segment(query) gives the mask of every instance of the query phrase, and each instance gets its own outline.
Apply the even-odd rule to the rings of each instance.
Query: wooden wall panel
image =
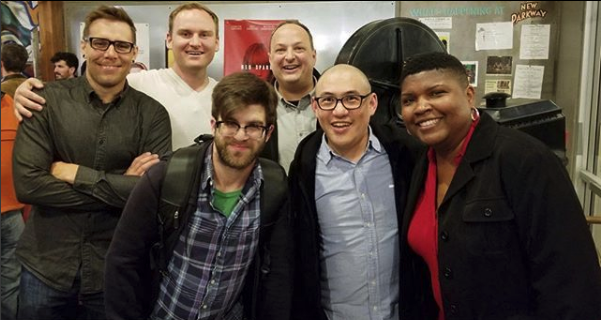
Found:
[[[40,37],[40,42],[41,46],[40,50],[40,62],[41,79],[44,81],[49,81],[54,80],[53,69],[50,59],[57,51],[65,51],[66,47],[64,21],[64,5],[63,1],[40,1],[39,15]]]

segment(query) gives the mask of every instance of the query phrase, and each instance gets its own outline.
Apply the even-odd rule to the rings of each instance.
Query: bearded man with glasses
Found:
[[[290,169],[290,181],[291,203],[296,250],[292,319],[372,320],[419,319],[419,317],[402,317],[399,308],[399,228],[413,166],[417,155],[422,149],[413,139],[393,125],[369,125],[370,118],[376,111],[378,100],[365,74],[353,66],[341,64],[326,70],[317,82],[311,105],[321,128],[308,136],[300,143]]]
[[[103,293],[105,256],[121,213],[129,194],[139,179],[150,167],[159,162],[159,156],[171,150],[171,129],[168,113],[160,103],[129,86],[125,78],[138,52],[133,21],[123,9],[101,6],[87,15],[81,48],[85,55],[88,67],[85,76],[49,83],[37,93],[46,99],[45,107],[33,117],[24,120],[18,131],[14,149],[13,167],[16,195],[21,202],[32,204],[32,212],[17,247],[16,253],[23,266],[21,278],[18,315],[20,319],[106,319]]]
[[[195,162],[189,165],[194,167],[187,190],[179,190],[188,204],[177,208],[177,230],[164,221],[160,231],[157,215],[161,216],[162,194],[173,193],[175,188],[167,182],[177,175],[172,169],[179,161],[162,161],[148,172],[132,193],[117,228],[107,256],[106,279],[106,305],[108,319],[162,319],[287,320],[290,314],[291,280],[292,232],[289,228],[287,183],[284,169],[278,163],[257,157],[271,137],[276,119],[277,96],[273,87],[252,73],[243,72],[225,76],[215,87],[212,94],[212,114],[211,125],[214,138],[206,137],[198,145],[177,150],[172,159],[176,158],[179,152],[193,150]],[[161,243],[165,257],[156,259],[165,266],[156,295],[152,294],[151,267],[148,258],[156,241]],[[170,242],[161,239],[176,239]]]

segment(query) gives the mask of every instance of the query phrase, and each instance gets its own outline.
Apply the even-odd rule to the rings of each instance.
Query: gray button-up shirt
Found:
[[[278,136],[278,144],[279,162],[282,167],[288,172],[291,163],[294,158],[295,151],[300,141],[316,129],[316,118],[311,106],[311,96],[313,91],[308,93],[298,102],[298,106],[293,105],[284,99],[277,89],[278,85],[276,80],[275,86],[278,96],[277,116]]]
[[[47,83],[40,93],[46,100],[46,107],[29,119],[25,119],[19,128],[15,144],[13,161],[15,188],[20,201],[33,205],[32,212],[17,248],[17,256],[26,268],[51,287],[63,291],[71,289],[77,272],[81,275],[81,294],[102,292],[103,288],[104,259],[116,225],[129,194],[140,177],[123,175],[136,157],[145,152],[163,154],[171,149],[171,131],[168,113],[161,104],[144,94],[126,85],[124,89],[114,101],[104,105],[84,77]],[[50,174],[51,164],[57,161],[78,164],[79,168],[73,185],[57,179]]]

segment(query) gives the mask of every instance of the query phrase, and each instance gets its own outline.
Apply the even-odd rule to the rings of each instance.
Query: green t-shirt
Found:
[[[238,199],[241,194],[241,190],[225,193],[215,189],[214,192],[214,196],[213,203],[214,207],[221,211],[228,219],[230,215],[238,201]]]

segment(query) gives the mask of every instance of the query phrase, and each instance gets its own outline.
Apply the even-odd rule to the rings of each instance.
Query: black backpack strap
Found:
[[[181,207],[184,206],[187,201],[191,187],[192,178],[199,166],[199,160],[202,161],[203,154],[199,154],[202,145],[193,145],[188,147],[183,148],[176,150],[168,161],[167,169],[161,191],[161,200],[168,204]]]
[[[188,206],[195,190],[195,184],[200,177],[199,171],[203,170],[204,156],[212,141],[211,135],[194,145],[176,150],[168,157],[166,170],[160,193],[160,199],[157,212],[157,218],[159,240],[153,244],[150,254],[151,282],[152,291],[150,295],[150,302],[146,311],[146,316],[151,313],[155,302],[159,294],[162,277],[167,275],[167,267],[180,233],[184,229],[179,227],[188,219]]]
[[[262,186],[261,195],[262,200],[260,204],[261,212],[268,216],[267,222],[273,220],[272,218],[276,215],[286,196],[287,192],[287,178],[284,169],[277,163],[268,159],[262,158],[258,158],[261,166],[264,179],[264,182]]]
[[[157,215],[159,230],[159,241],[155,249],[154,258],[158,268],[161,273],[165,272],[179,233],[180,226],[187,220],[186,212],[191,194],[194,188],[194,183],[202,166],[206,150],[210,144],[210,140],[202,143],[179,149],[172,154],[167,163],[167,167],[163,183],[161,187],[161,196]]]

